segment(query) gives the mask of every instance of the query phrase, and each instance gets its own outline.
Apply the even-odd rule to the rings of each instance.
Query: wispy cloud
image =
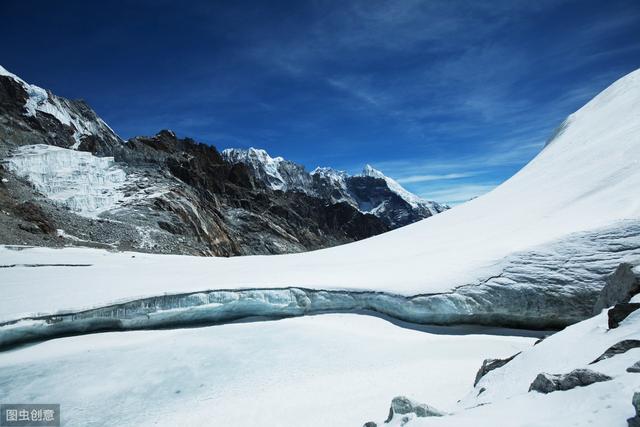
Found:
[[[452,186],[450,187],[437,190],[431,190],[427,192],[422,192],[418,194],[425,198],[433,200],[443,201],[451,205],[460,204],[482,195],[494,189],[499,184],[495,183],[488,183],[484,184],[469,184]]]
[[[469,172],[467,173],[460,173],[438,174],[417,175],[413,175],[397,179],[402,184],[407,184],[436,181],[451,180],[466,178],[476,175],[476,173]]]

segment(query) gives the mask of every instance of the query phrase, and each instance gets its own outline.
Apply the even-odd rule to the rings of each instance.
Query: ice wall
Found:
[[[67,207],[80,215],[92,217],[117,206],[124,196],[121,188],[127,181],[127,174],[116,165],[112,157],[96,157],[90,153],[77,151],[48,145],[39,144],[19,147],[5,163],[8,169],[29,181],[37,190],[48,198],[59,204]]]

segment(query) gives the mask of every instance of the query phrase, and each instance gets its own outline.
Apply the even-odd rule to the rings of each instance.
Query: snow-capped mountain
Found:
[[[246,150],[230,148],[232,149],[226,149],[221,152],[223,158],[227,161],[234,164],[241,163],[245,164],[256,177],[271,189],[285,191],[294,189],[312,194],[311,187],[311,179],[302,166],[279,157],[272,158],[265,150],[250,148]]]
[[[272,159],[256,150],[247,154],[247,165],[226,163],[214,147],[179,138],[171,131],[162,131],[152,137],[136,137],[124,142],[83,101],[70,101],[25,81],[0,67],[0,217],[0,242],[7,244],[23,244],[45,246],[63,246],[70,245],[142,250],[152,252],[226,256],[256,254],[274,254],[312,250],[354,241],[387,231],[389,227],[377,217],[365,214],[348,204],[327,204],[325,200],[299,192],[285,195],[273,189],[284,189],[288,186],[305,187],[312,179],[299,166],[281,159]],[[265,168],[257,180],[249,160],[253,159]]]
[[[0,86],[0,114],[1,118],[0,139],[6,142],[10,141],[21,144],[30,144],[43,143],[76,150],[79,149],[105,155],[112,154],[113,148],[118,146],[123,142],[104,121],[82,100],[70,100],[57,96],[42,88],[28,83],[0,66],[0,78],[3,82]]]
[[[284,191],[299,191],[325,200],[329,203],[347,203],[362,212],[372,214],[381,219],[391,228],[397,228],[424,219],[448,209],[446,205],[422,199],[403,188],[400,184],[369,165],[365,166],[361,174],[351,176],[345,172],[326,167],[318,167],[309,174],[303,166],[279,157],[272,158],[265,150],[252,148],[244,150],[232,148],[222,151],[223,158],[230,163],[241,163],[246,165],[256,178],[272,189]]]
[[[6,298],[0,299],[0,311],[7,320],[16,320],[28,313],[70,313],[54,327],[59,331],[85,327],[74,310],[78,310],[97,327],[126,312],[128,316],[118,325],[132,328],[152,322],[156,325],[194,321],[222,322],[246,316],[289,316],[338,311],[370,310],[406,321],[429,323],[475,323],[536,328],[561,327],[590,317],[606,278],[619,264],[640,258],[640,206],[636,196],[640,183],[640,75],[640,69],[617,81],[568,118],[566,127],[528,165],[492,192],[429,219],[368,239],[323,250],[275,257],[206,258],[185,256],[168,258],[152,254],[106,253],[100,250],[0,249],[0,254],[7,265],[76,264],[88,265],[48,279],[57,292],[41,299],[37,269],[10,268],[2,273],[9,283],[19,283]],[[39,317],[46,335],[47,318]],[[185,164],[183,168],[200,168],[199,164]],[[148,280],[148,271],[154,271],[154,280]],[[287,192],[289,197],[302,193]]]

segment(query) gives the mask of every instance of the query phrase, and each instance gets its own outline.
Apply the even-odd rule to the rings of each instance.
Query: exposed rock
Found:
[[[367,422],[362,426],[365,427],[377,427],[377,423],[370,421],[371,422]]]
[[[309,174],[302,166],[279,157],[272,158],[265,150],[250,148],[246,150],[240,149],[227,149],[222,152],[223,158],[232,163],[246,165],[256,179],[271,189],[292,192],[300,192],[323,199],[329,204],[346,203],[364,213],[370,213],[381,219],[391,229],[403,226],[431,216],[450,208],[445,205],[422,199],[405,190],[400,184],[368,165],[363,170],[361,174],[352,176],[345,172],[327,168],[317,168]]]
[[[638,361],[626,369],[627,372],[634,373],[640,373],[640,361]]]
[[[27,225],[23,225],[23,229],[31,232],[40,233],[51,234],[55,233],[56,229],[50,221],[45,215],[40,207],[32,202],[25,202],[16,206],[14,210],[17,216],[31,223]]]
[[[598,314],[604,309],[619,303],[627,303],[636,294],[640,293],[640,278],[633,270],[637,263],[621,263],[617,268],[614,273],[606,278],[606,285],[602,289],[598,298],[594,306],[594,314]]]
[[[598,362],[626,352],[631,349],[635,348],[640,347],[640,340],[635,340],[632,339],[620,341],[609,348],[600,356],[589,364],[593,364]]]
[[[635,392],[632,398],[632,404],[634,407],[636,414],[634,417],[630,418],[627,420],[628,424],[629,427],[640,427],[640,392]]]
[[[630,314],[636,310],[640,308],[640,303],[619,303],[612,308],[608,310],[608,325],[610,329],[617,328],[622,321]]]
[[[497,369],[505,365],[516,357],[521,352],[519,352],[508,358],[504,359],[485,359],[482,364],[481,368],[477,372],[474,382],[474,387],[477,385],[481,378],[485,376],[489,372],[493,370]]]
[[[534,346],[539,344],[545,340],[550,335],[546,335],[542,337],[541,337],[535,341],[533,345],[534,345]]]
[[[388,417],[385,423],[389,423],[393,419],[396,414],[399,415],[414,414],[418,417],[437,417],[446,415],[445,413],[428,405],[419,403],[403,396],[397,396],[392,401]]]
[[[612,378],[606,375],[587,369],[577,369],[565,374],[555,374],[541,373],[535,378],[528,391],[536,391],[542,393],[549,393],[557,391],[563,391],[572,389],[576,387],[580,387],[587,386],[594,383],[611,380]]]
[[[25,82],[2,69],[0,78],[0,160],[12,168],[0,167],[0,213],[0,237],[4,244],[59,246],[77,245],[162,253],[227,256],[259,254],[275,254],[313,250],[360,240],[390,230],[384,221],[347,203],[328,203],[326,199],[302,192],[276,191],[253,177],[246,165],[226,162],[214,147],[176,136],[172,131],[164,130],[152,137],[137,137],[124,142],[82,101],[71,101]],[[48,179],[62,166],[99,165],[105,163],[117,171],[117,177],[93,166],[85,173],[66,173],[61,182],[52,182]],[[94,202],[109,201],[99,209],[86,202],[80,210],[78,199],[88,200]],[[42,181],[52,194],[35,187],[34,180]],[[46,148],[23,153],[21,148],[39,145]],[[67,231],[58,238],[51,238],[58,228]],[[104,190],[95,186],[97,181],[106,183]],[[292,180],[298,172],[294,167],[289,174]],[[45,150],[50,146],[60,147],[59,151]],[[65,192],[68,183],[73,185]]]

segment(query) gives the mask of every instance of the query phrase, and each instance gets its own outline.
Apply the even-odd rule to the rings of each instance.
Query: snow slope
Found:
[[[367,164],[363,169],[361,176],[367,176],[384,180],[392,191],[414,208],[422,207],[429,210],[434,214],[441,212],[448,208],[435,202],[425,200],[408,191],[393,179],[385,175],[380,171]]]
[[[636,196],[640,182],[640,69],[620,79],[567,119],[564,128],[540,154],[516,175],[490,193],[431,218],[373,238],[334,248],[294,255],[223,258],[198,258],[153,255],[119,254],[83,249],[30,249],[15,251],[8,248],[0,249],[1,264],[18,264],[13,268],[0,269],[0,280],[5,291],[0,304],[0,311],[5,319],[21,314],[101,305],[117,300],[174,292],[198,291],[207,289],[295,287],[384,291],[405,296],[450,292],[437,308],[448,312],[473,311],[481,307],[476,303],[503,291],[501,301],[507,305],[513,296],[523,295],[538,300],[525,302],[543,310],[548,301],[588,300],[589,295],[581,293],[582,273],[593,283],[602,283],[603,271],[611,272],[617,261],[640,255],[640,237],[637,226],[640,214],[640,199]],[[48,267],[44,270],[20,264],[92,264],[81,268]],[[531,290],[543,291],[550,278],[558,283],[549,296]],[[526,253],[544,254],[544,262],[530,263]],[[516,257],[517,270],[508,277],[502,276]],[[453,304],[463,290],[472,296]],[[594,241],[604,253],[594,258]],[[576,265],[571,271],[574,277],[562,270],[568,265]],[[495,287],[478,286],[492,279]],[[591,263],[587,269],[580,268],[581,262]],[[51,294],[51,298],[40,298],[44,294]]]
[[[74,138],[76,142],[69,148],[76,149],[80,146],[82,136],[95,135],[107,131],[115,136],[115,132],[101,119],[96,116],[95,121],[87,120],[76,114],[69,104],[68,100],[54,96],[41,87],[27,83],[19,77],[0,66],[0,76],[10,77],[21,85],[25,90],[28,97],[24,106],[26,116],[35,116],[37,111],[49,114],[54,117],[62,124],[72,127],[74,131]]]
[[[474,389],[463,398],[449,416],[438,418],[416,418],[405,425],[409,427],[445,426],[456,427],[491,427],[499,425],[514,427],[534,426],[539,427],[573,426],[620,427],[627,426],[626,420],[636,414],[631,403],[634,391],[640,391],[640,374],[625,371],[640,359],[640,348],[634,348],[622,354],[591,364],[611,346],[623,340],[640,340],[640,310],[636,310],[615,329],[608,330],[606,312],[572,326],[548,338],[517,356],[503,367],[490,372],[482,378]],[[547,394],[527,391],[538,373],[565,374],[575,369],[588,369],[610,376],[612,380],[564,391],[557,391]],[[378,424],[392,427],[399,424]],[[482,387],[486,390],[479,394]]]
[[[494,356],[504,357],[530,347],[535,338],[485,335],[481,330],[469,335],[461,328],[434,328],[425,332],[401,328],[376,317],[343,314],[316,316],[269,322],[231,324],[205,328],[96,334],[55,340],[0,353],[0,402],[60,402],[64,426],[196,426],[200,425],[245,427],[264,426],[360,426],[367,415],[379,418],[386,416],[388,402],[395,394],[412,393],[444,408],[454,408],[456,399],[471,386],[475,372],[484,358]]]

